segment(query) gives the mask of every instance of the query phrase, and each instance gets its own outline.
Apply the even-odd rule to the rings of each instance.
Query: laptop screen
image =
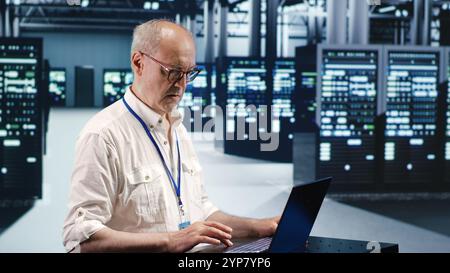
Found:
[[[310,233],[332,178],[326,178],[309,184],[295,186],[292,190],[281,218],[276,232],[272,240],[269,252],[303,252],[305,249],[305,244]]]

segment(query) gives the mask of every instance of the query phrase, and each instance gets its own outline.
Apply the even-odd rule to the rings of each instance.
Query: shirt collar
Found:
[[[130,86],[128,86],[124,95],[125,100],[130,106],[142,119],[147,125],[150,129],[161,130],[166,131],[167,127],[169,124],[165,118],[153,110],[145,104],[130,90]],[[175,107],[169,115],[173,128],[177,128],[181,123],[183,118],[179,110],[177,109]]]

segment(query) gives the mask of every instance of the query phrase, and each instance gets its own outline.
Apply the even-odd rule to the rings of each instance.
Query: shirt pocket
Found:
[[[162,184],[163,182],[162,177],[162,173],[158,166],[147,166],[136,169],[127,175],[127,188],[124,200],[124,205],[133,211],[146,222],[155,223],[165,222],[165,214],[166,210],[164,194]]]
[[[182,164],[182,168],[185,179],[187,179],[187,182],[191,184],[187,187],[193,186],[194,193],[198,196],[202,196],[201,181],[202,169],[200,164],[198,162],[194,162],[190,161],[192,162],[183,162]]]

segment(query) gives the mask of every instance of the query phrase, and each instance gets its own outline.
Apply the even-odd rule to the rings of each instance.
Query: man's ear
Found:
[[[131,57],[131,62],[133,69],[137,75],[141,76],[142,74],[144,64],[143,62],[142,55],[137,52],[134,52]]]

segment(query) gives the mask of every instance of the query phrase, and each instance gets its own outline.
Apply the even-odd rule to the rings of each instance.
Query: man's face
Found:
[[[195,66],[195,45],[190,37],[183,33],[183,35],[178,35],[176,41],[169,36],[161,40],[159,48],[152,56],[155,60],[151,59],[147,54],[142,56],[144,64],[142,74],[142,94],[153,109],[159,112],[169,113],[175,108],[182,98],[186,89],[187,81],[185,74],[179,81],[169,81],[168,76],[169,73],[163,66],[169,69],[176,69],[185,72],[192,70]]]

